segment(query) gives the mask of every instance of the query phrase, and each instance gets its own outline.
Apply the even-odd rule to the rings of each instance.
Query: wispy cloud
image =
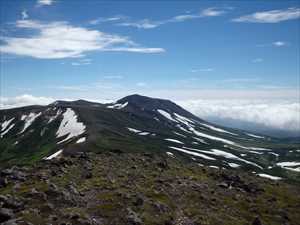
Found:
[[[240,22],[259,23],[278,23],[284,21],[300,18],[300,8],[290,7],[292,8],[285,9],[266,11],[256,12],[252,14],[242,16],[238,18],[233,19],[234,22]]]
[[[94,25],[103,22],[117,22],[116,25],[121,26],[129,27],[133,27],[143,29],[152,29],[165,24],[172,23],[183,22],[189,20],[197,19],[207,17],[213,17],[220,16],[224,14],[229,10],[231,10],[231,8],[218,8],[210,7],[212,8],[207,8],[203,10],[198,13],[194,14],[189,13],[175,16],[168,19],[162,20],[152,20],[147,18],[145,19],[135,21],[125,16],[120,16],[108,18],[99,18],[95,20],[90,21],[89,23]]]
[[[281,41],[278,41],[274,42],[271,44],[277,47],[279,47],[286,46],[288,43]]]
[[[200,69],[192,69],[190,72],[194,73],[199,72],[211,72],[215,70],[214,68],[204,68]]]
[[[24,20],[28,18],[29,18],[29,16],[26,10],[24,10],[21,12],[22,18],[22,20]]]
[[[271,43],[259,44],[258,43],[257,47],[280,47],[289,46],[290,44],[290,43],[283,41],[275,41]]]
[[[122,15],[119,15],[111,17],[104,18],[106,17],[100,17],[96,19],[92,20],[91,19],[88,23],[92,25],[95,25],[106,22],[115,22],[126,19],[127,17]]]
[[[262,58],[256,58],[251,61],[254,63],[260,63],[264,61]]]
[[[56,1],[52,0],[38,0],[37,3],[38,6],[47,6],[51,5]]]
[[[75,62],[71,62],[71,65],[74,66],[75,66],[90,65],[92,60],[87,58],[82,58],[84,59],[79,59],[79,60]]]
[[[262,80],[259,78],[231,78],[229,79],[225,79],[221,82],[230,83],[243,83],[254,82],[258,82]]]
[[[124,77],[125,76],[117,75],[107,75],[102,78],[107,79],[123,79]]]
[[[35,34],[30,37],[1,37],[2,41],[4,44],[0,46],[0,52],[5,53],[23,56],[28,56],[36,58],[48,59],[71,58],[84,56],[87,53],[93,51],[117,51],[143,53],[158,53],[166,51],[162,48],[153,48],[141,47],[128,37],[105,33],[97,30],[93,30],[82,27],[75,27],[66,22],[59,22],[43,23],[39,21],[29,20],[20,20],[16,22],[16,28],[28,29],[38,31],[38,34]]]

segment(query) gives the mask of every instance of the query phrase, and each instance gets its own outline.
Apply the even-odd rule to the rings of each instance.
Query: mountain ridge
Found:
[[[148,152],[160,154],[170,154],[207,165],[222,168],[249,170],[258,174],[266,174],[280,178],[299,179],[298,164],[292,165],[287,163],[299,159],[300,155],[298,151],[299,145],[295,143],[285,142],[275,138],[216,125],[201,119],[169,100],[152,98],[135,94],[123,98],[113,103],[102,104],[83,100],[69,101],[56,101],[46,106],[31,106],[14,109],[0,110],[1,137],[0,142],[0,163],[5,164],[32,163],[58,153],[69,155],[83,151],[99,152],[108,151],[137,152]]]

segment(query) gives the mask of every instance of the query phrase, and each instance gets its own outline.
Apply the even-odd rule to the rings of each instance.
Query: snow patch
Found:
[[[170,152],[167,152],[165,153],[169,156],[174,157],[174,154]]]
[[[214,126],[202,123],[199,123],[202,125],[210,129],[218,132],[225,133],[235,136],[237,136],[237,134],[224,130],[220,128],[214,127]]]
[[[264,139],[265,137],[252,134],[248,133],[246,133],[248,136],[256,138],[260,138]]]
[[[127,129],[131,132],[135,133],[139,133],[142,132],[142,131],[132,128],[127,127]]]
[[[233,168],[237,168],[241,166],[240,165],[235,163],[228,163],[229,166]]]
[[[76,113],[70,108],[66,108],[68,109],[63,113],[63,120],[62,120],[58,129],[56,133],[57,138],[62,137],[66,135],[68,135],[66,138],[58,142],[58,144],[59,144],[68,140],[72,138],[80,135],[84,133],[86,128],[86,127],[82,122],[78,122]]]
[[[1,138],[13,128],[15,124],[11,124],[8,128],[9,129],[7,129],[2,133],[0,134],[0,138]]]
[[[276,165],[281,167],[285,169],[297,172],[300,172],[300,167],[296,167],[299,166],[300,166],[300,162],[280,162],[276,164]]]
[[[256,174],[261,177],[266,178],[273,180],[280,180],[283,178],[275,176],[274,176],[267,174],[259,173],[261,174]]]
[[[257,167],[263,169],[263,168],[255,163],[248,161],[244,159],[240,158],[237,156],[231,153],[226,152],[221,150],[215,149],[211,149],[211,151],[198,150],[198,149],[183,147],[190,150],[197,151],[202,153],[209,154],[217,156],[220,156],[225,158],[237,160]]]
[[[83,137],[79,139],[75,142],[78,143],[82,143],[86,141],[86,137]]]
[[[10,124],[14,119],[14,117],[9,120],[4,121],[1,125],[1,132],[5,130]]]
[[[47,121],[48,124],[55,120],[62,112],[60,108],[56,113],[57,114],[49,118],[48,123]]]
[[[169,120],[170,120],[177,123],[179,121],[176,121],[176,120],[172,118],[171,114],[170,114],[167,112],[163,110],[159,109],[157,111],[163,116]]]
[[[211,160],[217,160],[213,158],[203,154],[198,153],[191,151],[185,150],[187,149],[180,148],[169,146],[170,149],[171,147],[171,149],[186,153],[187,154],[199,157],[204,159]]]
[[[49,156],[44,158],[46,160],[50,160],[59,156],[63,151],[63,149],[60,150],[53,154]]]
[[[21,120],[24,121],[25,121],[25,122],[24,126],[22,130],[19,134],[23,133],[28,127],[32,125],[32,124],[35,120],[37,118],[42,114],[41,112],[37,114],[32,112],[28,115],[22,115]]]
[[[184,143],[178,140],[174,139],[163,139],[165,140],[176,143],[180,144],[184,144]]]
[[[107,108],[116,109],[121,109],[127,106],[128,104],[128,102],[126,102],[122,104],[118,103],[117,103],[113,105],[107,106]]]

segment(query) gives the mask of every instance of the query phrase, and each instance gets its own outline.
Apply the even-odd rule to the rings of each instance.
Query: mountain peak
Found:
[[[191,113],[187,111],[180,106],[173,102],[169,100],[149,97],[137,94],[133,94],[125,97],[117,101],[116,103],[121,104],[125,104],[127,105],[126,110],[129,111],[134,112],[136,109],[144,111],[150,111],[163,110],[169,113],[176,113],[183,116],[194,119],[199,120],[199,118],[195,116]]]
[[[58,100],[48,105],[53,106],[66,106],[70,107],[75,106],[99,106],[103,104],[100,103],[92,102],[81,99],[73,101],[59,100]]]

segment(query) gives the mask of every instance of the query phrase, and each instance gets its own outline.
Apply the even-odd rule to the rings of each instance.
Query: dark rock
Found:
[[[128,213],[127,218],[128,225],[140,225],[142,224],[142,220],[139,218],[138,214],[131,209],[129,208],[127,208]]]
[[[19,199],[15,197],[9,196],[11,195],[5,196],[1,195],[0,198],[0,202],[3,208],[13,209],[17,211],[19,211],[23,209],[24,207],[24,203]]]
[[[4,178],[0,177],[0,188],[6,187],[8,183],[8,182],[7,178]]]
[[[3,223],[0,224],[2,225],[18,225],[18,223],[17,219],[11,219]],[[26,223],[26,225],[33,225],[30,223]]]
[[[14,214],[12,210],[10,209],[4,208],[0,208],[0,223],[5,222],[13,218],[14,216]]]
[[[168,164],[166,160],[161,160],[163,161],[158,162],[157,165],[159,168],[164,169],[168,169],[169,168]]]
[[[252,223],[252,225],[262,225],[261,221],[259,217],[256,217]]]
[[[133,203],[135,206],[142,206],[144,202],[144,198],[143,197],[139,195],[140,196],[137,196]]]
[[[224,188],[228,188],[229,186],[226,182],[222,182],[218,184],[218,186]]]

